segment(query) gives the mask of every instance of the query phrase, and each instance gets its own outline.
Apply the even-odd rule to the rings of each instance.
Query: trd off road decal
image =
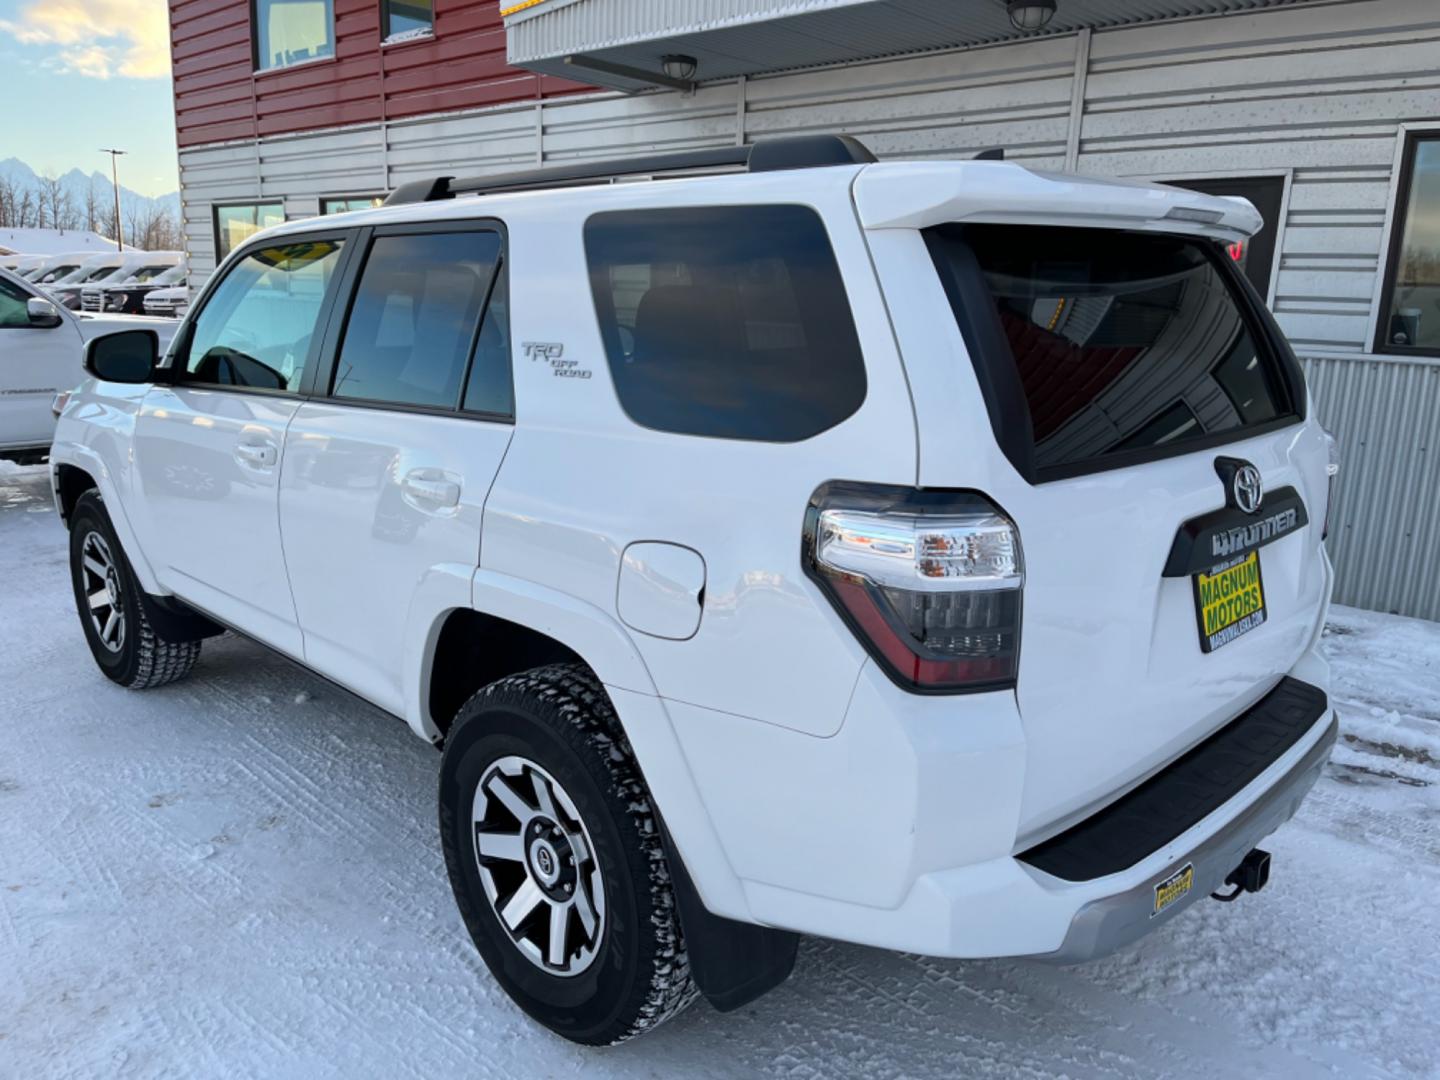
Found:
[[[589,379],[593,376],[591,370],[580,366],[578,361],[563,359],[564,343],[525,342],[521,345],[524,357],[532,361],[543,361],[551,367],[553,375],[557,377]]]

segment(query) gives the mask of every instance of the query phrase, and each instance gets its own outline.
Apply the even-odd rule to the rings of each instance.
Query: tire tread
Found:
[[[477,691],[460,709],[458,725],[470,721],[485,706],[517,699],[544,703],[565,720],[564,730],[557,732],[580,753],[599,759],[610,776],[616,806],[623,806],[639,839],[640,850],[632,854],[648,874],[653,950],[646,955],[651,968],[648,985],[619,1030],[604,1041],[611,1046],[652,1030],[685,1010],[700,995],[692,977],[664,845],[649,793],[635,757],[603,685],[588,667],[578,664],[552,664],[505,677]]]

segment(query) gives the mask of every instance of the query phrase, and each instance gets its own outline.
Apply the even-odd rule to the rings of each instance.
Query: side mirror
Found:
[[[35,328],[53,328],[62,324],[63,320],[56,305],[50,300],[38,297],[32,297],[27,300],[27,314],[30,325]]]
[[[154,330],[138,329],[114,332],[96,337],[86,345],[84,367],[87,372],[104,381],[131,384],[140,384],[152,381],[160,356],[158,336]]]

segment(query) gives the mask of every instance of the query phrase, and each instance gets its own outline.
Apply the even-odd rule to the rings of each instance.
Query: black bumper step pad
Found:
[[[1329,710],[1326,693],[1289,675],[1254,706],[1154,776],[1101,811],[1016,857],[1034,867],[1065,881],[1088,881],[1127,869],[1175,839],[1228,801],[1288,751]]]

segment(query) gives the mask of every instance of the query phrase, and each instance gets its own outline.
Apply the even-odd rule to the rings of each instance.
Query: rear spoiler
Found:
[[[948,162],[882,162],[863,167],[852,188],[860,222],[865,229],[918,229],[946,223],[987,221],[1177,232],[1234,242],[1251,236],[1264,225],[1259,212],[1244,198],[1211,196],[1159,184],[1033,171],[1009,162],[983,160]]]

